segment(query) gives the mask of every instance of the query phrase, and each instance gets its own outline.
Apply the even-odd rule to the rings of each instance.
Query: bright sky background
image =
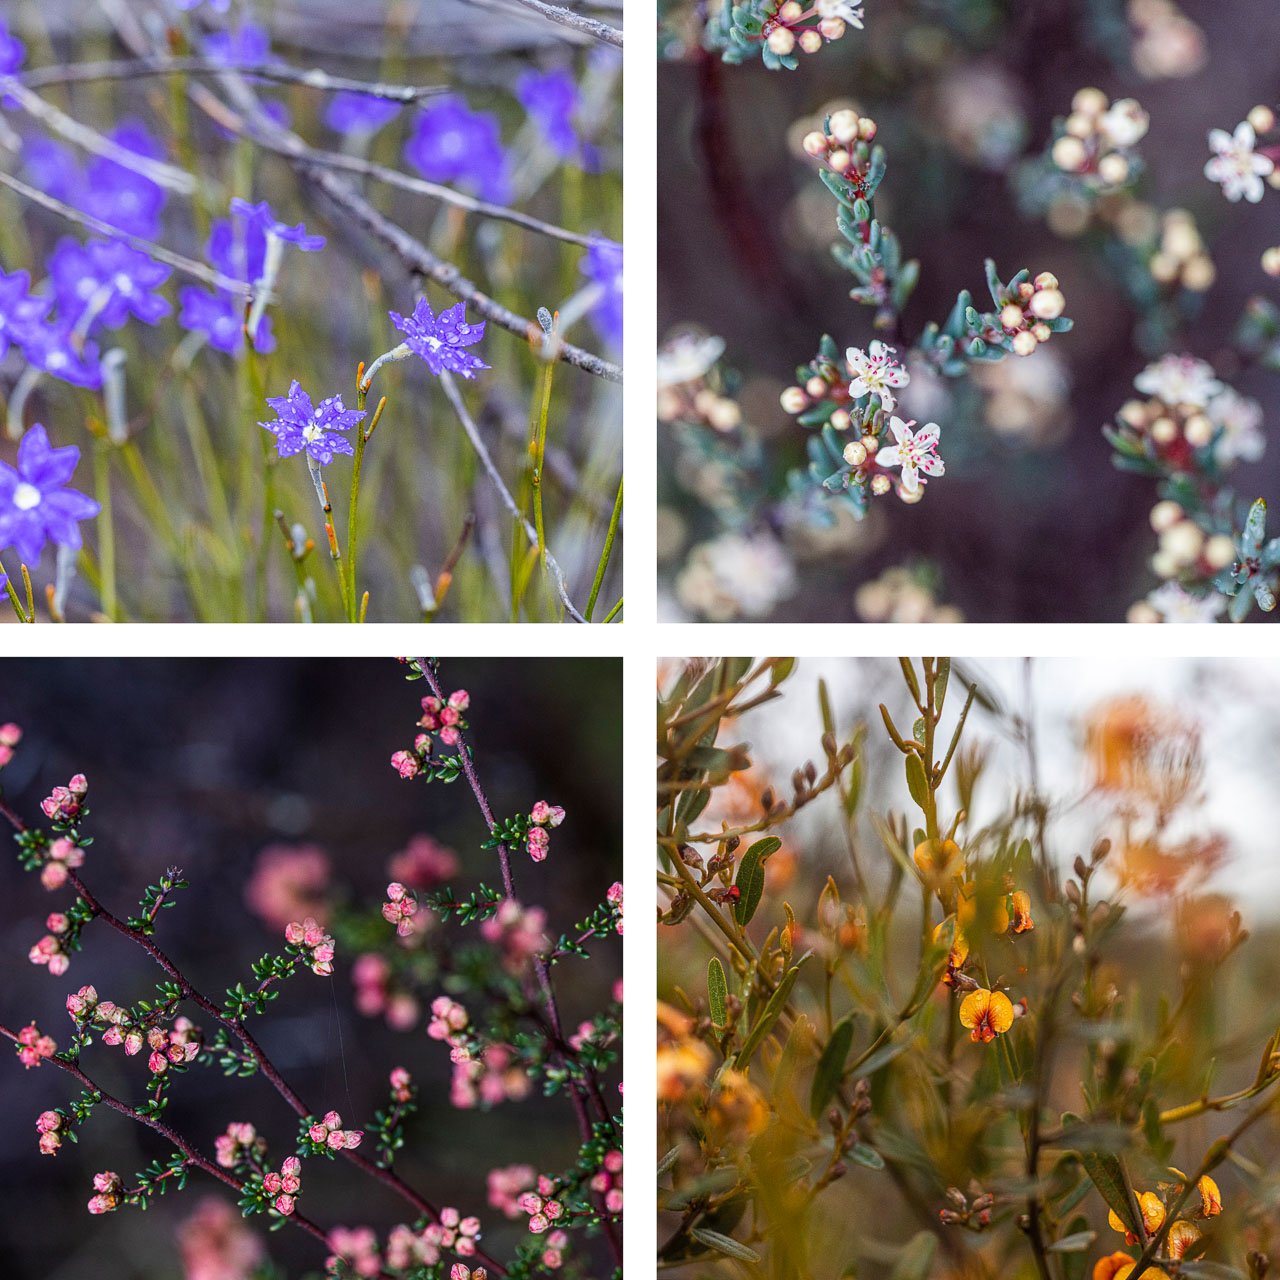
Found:
[[[1030,689],[1043,788],[1056,798],[1079,797],[1088,787],[1089,771],[1081,750],[1087,713],[1110,697],[1138,693],[1175,708],[1200,726],[1205,760],[1205,802],[1197,812],[1196,832],[1220,831],[1229,838],[1232,858],[1211,882],[1257,913],[1280,914],[1280,841],[1275,816],[1280,803],[1280,660],[1194,659],[1119,659],[1101,656],[1095,659],[1036,659],[1030,666]],[[885,738],[876,705],[887,700],[901,731],[908,732],[912,721],[904,707],[905,689],[894,659],[801,659],[782,700],[750,715],[742,726],[742,736],[753,744],[756,759],[781,781],[804,759],[818,759],[819,718],[816,689],[819,676],[826,678],[843,735],[859,717],[867,720],[871,737]],[[1007,708],[1027,711],[1027,669],[1022,659],[956,659],[943,729],[949,731],[963,701],[959,670],[995,692]],[[1012,790],[1013,780],[1026,780],[1025,753],[1001,734],[990,716],[975,707],[966,730],[966,741],[980,737],[994,745],[984,784],[991,808],[984,814],[981,802],[975,818],[982,822]],[[1068,857],[1087,849],[1099,832],[1099,809],[1088,801],[1060,818],[1052,843]],[[897,767],[873,789],[880,805],[903,809],[909,801]]]

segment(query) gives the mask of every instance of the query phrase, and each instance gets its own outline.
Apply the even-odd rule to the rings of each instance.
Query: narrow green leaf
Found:
[[[718,957],[711,957],[708,967],[708,996],[712,1022],[719,1027],[724,1027],[727,1023],[727,1004],[728,988],[724,968]]]
[[[830,700],[828,688],[824,679],[820,679],[818,685],[818,693],[821,716],[824,732],[835,734],[835,723]]]
[[[929,790],[924,767],[920,758],[914,751],[905,757],[905,767],[907,783],[912,798],[923,811],[927,802]]]
[[[918,706],[922,702],[919,683],[911,660],[905,657],[900,657],[899,661],[902,672],[911,694]]]
[[[1133,1194],[1122,1161],[1118,1155],[1104,1152],[1089,1151],[1081,1153],[1081,1161],[1091,1180],[1110,1209],[1114,1211],[1131,1233],[1140,1239],[1145,1238],[1145,1232],[1136,1220]]]
[[[852,1014],[839,1022],[833,1029],[832,1033],[819,1058],[812,1084],[810,1098],[810,1115],[817,1118],[835,1092],[843,1075],[844,1067],[852,1042],[854,1028]]]
[[[746,1066],[752,1055],[769,1033],[786,1006],[804,960],[787,970],[770,997],[757,1021],[748,1034],[736,1056],[735,1063],[740,1070]]]
[[[729,1257],[748,1262],[758,1263],[762,1261],[761,1256],[753,1250],[728,1236],[705,1228],[696,1227],[691,1229],[690,1236],[708,1248]]]
[[[885,1160],[879,1153],[872,1148],[862,1143],[856,1143],[849,1151],[850,1158],[856,1163],[873,1170],[883,1170],[885,1166]]]

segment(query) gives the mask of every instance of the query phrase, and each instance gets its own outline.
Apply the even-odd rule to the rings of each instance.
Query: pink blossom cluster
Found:
[[[263,1176],[262,1185],[265,1192],[272,1197],[275,1210],[283,1216],[290,1216],[296,1208],[296,1199],[301,1187],[301,1161],[296,1157],[290,1157],[285,1159],[279,1172],[269,1172]]]
[[[422,699],[423,714],[418,723],[424,730],[437,733],[442,743],[452,747],[460,741],[460,729],[465,728],[467,723],[462,714],[468,709],[470,700],[468,691],[458,690],[448,695],[444,702],[432,695]]]
[[[566,814],[562,807],[550,805],[540,800],[534,804],[528,816],[532,826],[526,838],[526,845],[531,859],[535,862],[540,862],[546,859],[549,851],[550,840],[549,831],[562,823]]]
[[[522,1216],[520,1200],[524,1193],[532,1189],[537,1181],[537,1172],[531,1165],[515,1164],[491,1169],[487,1176],[487,1196],[489,1205],[503,1213],[505,1217],[514,1220]]]
[[[119,1176],[111,1171],[103,1171],[94,1175],[93,1184],[96,1194],[88,1202],[88,1212],[93,1215],[100,1215],[113,1211],[119,1206],[123,1183]]]
[[[474,1256],[481,1231],[480,1219],[474,1216],[462,1217],[459,1210],[453,1207],[445,1207],[440,1210],[439,1221],[428,1225],[423,1232],[424,1242],[441,1250],[449,1250],[462,1257]]]
[[[319,976],[328,976],[332,974],[335,949],[334,939],[326,933],[320,923],[312,916],[307,916],[302,922],[294,921],[285,926],[284,933],[286,942],[300,950],[313,973]]]
[[[469,1024],[469,1016],[464,1006],[448,997],[442,995],[433,1000],[431,1006],[431,1019],[426,1031],[430,1038],[446,1041],[455,1047],[460,1047],[463,1043],[459,1035]]]
[[[14,750],[21,740],[22,736],[22,729],[14,723],[7,723],[0,726],[0,769],[11,762],[14,754]]]
[[[327,891],[330,883],[331,867],[328,855],[317,845],[292,845],[276,844],[263,849],[256,860],[253,872],[245,887],[244,896],[247,907],[270,928],[280,930],[291,921],[310,916],[325,924],[327,917]]]
[[[146,1034],[146,1040],[151,1050],[147,1065],[154,1075],[163,1075],[171,1065],[182,1065],[193,1061],[199,1053],[202,1045],[202,1031],[186,1017],[179,1016],[168,1031],[158,1026],[151,1027]],[[130,1039],[126,1036],[126,1052],[130,1052],[129,1045]]]
[[[480,932],[485,939],[500,949],[503,967],[512,975],[519,975],[533,956],[547,948],[546,925],[546,913],[540,908],[526,908],[513,899],[505,899],[494,915],[482,922]]]
[[[415,1026],[420,1014],[420,1004],[410,993],[390,990],[391,969],[386,959],[373,951],[359,954],[353,965],[352,976],[355,987],[355,1006],[362,1015],[372,1017],[384,1014],[388,1025],[394,1030],[407,1031]]]
[[[105,1027],[103,1043],[114,1046],[123,1044],[126,1054],[133,1056],[141,1050],[145,1042],[145,1031],[143,1027],[135,1025],[128,1010],[110,1001],[96,1001],[96,991],[91,987],[85,987],[76,994],[77,1008],[82,998],[86,1009],[93,1003],[93,1018],[97,1024]],[[74,1019],[77,1015],[73,1011],[70,996],[68,1002],[68,1011]]]
[[[245,1122],[232,1122],[227,1127],[226,1131],[215,1139],[215,1157],[219,1166],[229,1169],[235,1169],[246,1156],[263,1154],[266,1149],[266,1141],[260,1137],[252,1124]]]
[[[74,1021],[79,1022],[91,1017],[96,1013],[100,1004],[98,994],[95,987],[91,985],[81,986],[77,992],[70,994],[66,997],[66,1007],[69,1015]],[[111,1009],[116,1006],[108,1005]]]
[[[520,1197],[519,1204],[522,1211],[529,1215],[528,1229],[531,1233],[540,1234],[547,1232],[556,1221],[563,1217],[565,1211],[562,1203],[554,1197],[556,1182],[544,1174],[537,1178],[536,1191],[529,1191]]]
[[[42,1035],[34,1023],[21,1029],[17,1035],[16,1046],[17,1055],[26,1069],[39,1066],[42,1060],[50,1058],[57,1052],[57,1046],[54,1040],[46,1035]]]
[[[411,779],[421,772],[423,759],[430,752],[431,742],[426,734],[417,735],[413,751],[401,750],[394,752],[390,762],[402,779]]]
[[[564,1251],[569,1241],[568,1233],[562,1230],[553,1230],[545,1238],[541,1256],[541,1260],[544,1266],[550,1269],[558,1269],[563,1263]]]
[[[619,912],[619,917],[616,927],[616,931],[620,936],[624,932],[622,915],[623,909],[624,885],[620,882],[614,882],[607,891],[606,898],[609,903],[617,908]]]
[[[614,1035],[613,1031],[606,1026],[602,1027],[592,1020],[586,1020],[580,1023],[575,1033],[568,1038],[568,1043],[573,1050],[580,1051],[587,1045],[592,1044],[604,1045],[612,1042]]]
[[[623,1155],[620,1149],[606,1152],[602,1167],[592,1178],[590,1184],[592,1190],[603,1197],[606,1210],[612,1214],[621,1214],[623,1209]]]
[[[386,1266],[392,1269],[407,1269],[418,1264],[432,1265],[440,1260],[440,1247],[427,1240],[424,1232],[416,1232],[406,1224],[396,1224],[388,1234],[386,1246]]]
[[[47,860],[41,870],[41,882],[44,888],[51,891],[60,888],[66,883],[69,871],[81,867],[84,862],[84,851],[69,838],[63,837],[52,842],[47,852]]]
[[[339,1226],[332,1229],[326,1239],[333,1252],[326,1260],[326,1268],[335,1273],[343,1262],[359,1276],[375,1277],[381,1274],[382,1265],[376,1233],[369,1227],[348,1228]]]
[[[418,900],[402,883],[392,882],[387,886],[386,893],[387,900],[382,904],[381,912],[384,919],[395,926],[397,935],[402,938],[410,936],[419,929],[415,921],[419,908]]]
[[[264,1259],[263,1246],[254,1233],[247,1228],[238,1212],[224,1200],[211,1196],[202,1199],[192,1214],[182,1222],[178,1231],[185,1280],[246,1280]]]
[[[36,1122],[36,1130],[40,1134],[39,1149],[41,1154],[54,1155],[62,1143],[64,1117],[57,1111],[48,1110],[41,1113]]]
[[[61,935],[67,931],[68,925],[67,918],[60,913],[51,913],[46,922],[46,926],[50,931],[36,944],[31,947],[28,953],[29,961],[34,965],[47,965],[51,975],[60,976],[66,972],[70,964],[70,955],[65,949]]]
[[[67,785],[53,788],[51,794],[41,802],[41,808],[47,818],[56,823],[73,823],[83,810],[83,802],[88,790],[88,781],[82,773],[72,777]]]
[[[530,1076],[516,1060],[514,1052],[508,1045],[493,1044],[486,1047],[478,1055],[472,1055],[465,1049],[454,1049],[451,1055],[454,1064],[451,1085],[451,1104],[458,1109],[471,1109],[481,1105],[488,1107],[510,1100],[519,1101],[528,1096],[531,1090]]]
[[[402,1067],[396,1067],[390,1072],[389,1081],[393,1100],[398,1103],[406,1103],[412,1100],[414,1091],[412,1078],[408,1070]]]
[[[363,1132],[359,1130],[343,1130],[341,1116],[335,1111],[327,1112],[322,1120],[311,1125],[308,1130],[308,1136],[314,1144],[327,1146],[331,1150],[353,1149],[359,1146],[363,1138]]]
[[[419,834],[411,837],[405,849],[389,858],[388,874],[391,879],[417,890],[431,889],[457,875],[460,868],[456,853],[427,834]]]

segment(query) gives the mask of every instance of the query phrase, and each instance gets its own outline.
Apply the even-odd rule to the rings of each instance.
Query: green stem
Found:
[[[605,624],[610,623],[619,614],[623,607],[624,598],[619,596],[619,599],[602,621]]]
[[[584,615],[589,623],[609,563],[623,507],[623,477],[620,476],[615,502],[589,597],[584,610]]]

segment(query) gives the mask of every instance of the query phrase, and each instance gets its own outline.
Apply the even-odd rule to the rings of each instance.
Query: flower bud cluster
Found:
[[[40,1134],[39,1149],[41,1154],[54,1155],[61,1145],[65,1122],[65,1118],[60,1112],[50,1110],[41,1113],[36,1122],[36,1130]]]
[[[305,1127],[305,1137],[312,1145],[315,1151],[324,1150],[334,1152],[346,1149],[354,1149],[360,1145],[364,1136],[362,1130],[343,1130],[341,1115],[335,1111],[330,1111],[319,1121],[313,1121]]]
[[[271,1197],[276,1212],[287,1217],[295,1211],[297,1198],[301,1187],[301,1161],[296,1157],[290,1157],[284,1160],[279,1172],[269,1172],[263,1176],[262,1187],[265,1193]]]
[[[88,1210],[90,1214],[99,1215],[113,1211],[119,1206],[123,1189],[123,1183],[118,1174],[111,1171],[104,1171],[94,1175],[93,1184],[96,1194],[88,1202]]]
[[[317,976],[332,976],[335,950],[334,940],[313,917],[307,916],[302,922],[290,922],[285,928],[284,935],[291,951],[300,956]]]
[[[874,119],[862,116],[850,107],[834,112],[825,122],[824,129],[811,131],[803,138],[802,147],[808,155],[823,162],[826,167],[851,184],[857,194],[863,186],[871,158],[870,145],[875,139],[878,129]]]
[[[1061,132],[1051,147],[1051,158],[1059,170],[1080,177],[1091,188],[1100,192],[1113,191],[1128,184],[1140,166],[1134,148],[1149,131],[1149,115],[1134,99],[1128,98],[1111,102],[1100,89],[1084,87],[1074,95],[1071,112],[1060,125]]]
[[[563,1203],[554,1197],[557,1190],[556,1182],[545,1175],[540,1175],[536,1184],[536,1191],[527,1192],[519,1198],[519,1205],[523,1212],[529,1215],[528,1230],[535,1234],[542,1234],[548,1231],[553,1224],[564,1217],[565,1211]]]
[[[549,830],[557,827],[564,821],[565,811],[562,807],[549,805],[544,801],[537,801],[528,815],[530,826],[526,839],[527,850],[533,862],[543,862],[548,855],[550,842]]]
[[[815,0],[807,6],[798,0],[784,0],[775,10],[772,17],[765,21],[761,34],[769,51],[781,58],[793,54],[796,50],[808,54],[816,53],[826,43],[842,39],[849,26],[859,29],[863,28],[863,7],[854,0]]]
[[[227,1127],[226,1131],[215,1139],[215,1155],[218,1166],[232,1170],[247,1159],[255,1162],[265,1154],[267,1144],[252,1124],[244,1122],[232,1122]]]
[[[57,1045],[49,1036],[41,1034],[35,1024],[29,1024],[18,1032],[16,1043],[16,1050],[18,1058],[27,1069],[37,1066],[45,1059],[51,1058],[57,1052]]]
[[[1010,347],[1014,354],[1025,357],[1034,353],[1039,345],[1048,341],[1054,332],[1047,322],[1059,319],[1065,310],[1065,299],[1056,276],[1049,272],[1042,272],[1031,281],[1024,281],[1009,292],[998,313],[999,324],[1004,336],[1010,340]]]
[[[1151,565],[1158,576],[1165,579],[1189,579],[1202,580],[1234,564],[1236,557],[1234,540],[1224,533],[1206,534],[1176,501],[1162,500],[1152,510],[1149,524],[1159,537],[1159,548],[1152,558]]]
[[[56,829],[63,826],[71,826],[87,812],[84,802],[88,789],[88,782],[83,774],[77,774],[71,778],[67,785],[53,788],[52,793],[41,802],[41,808],[46,817],[53,823]]]
[[[10,722],[0,726],[0,769],[12,761],[14,751],[22,737],[22,729],[16,724]]]
[[[397,935],[402,938],[412,935],[418,928],[415,918],[419,910],[419,904],[412,892],[399,882],[392,882],[387,886],[386,893],[387,900],[382,904],[381,912],[384,919],[395,926]]]

